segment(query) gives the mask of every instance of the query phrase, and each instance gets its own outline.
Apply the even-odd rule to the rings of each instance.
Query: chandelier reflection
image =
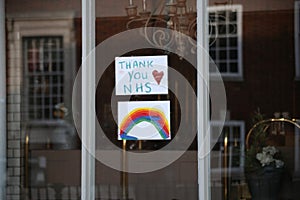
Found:
[[[157,8],[158,12],[155,11],[153,12],[148,11],[147,6],[146,0],[142,0],[142,10],[138,13],[138,7],[134,5],[132,0],[129,0],[129,4],[126,8],[127,15],[129,18],[127,25],[127,29],[131,29],[141,27],[141,26],[145,28],[144,35],[145,39],[150,43],[157,47],[162,47],[166,49],[172,45],[176,44],[176,52],[181,58],[187,53],[191,53],[195,54],[196,50],[196,12],[191,8],[188,9],[186,0],[171,0],[166,3],[162,0]],[[166,28],[174,31],[154,33],[150,35],[146,32],[147,27],[159,27]],[[187,41],[182,39],[185,35],[189,36],[188,44],[186,44]]]

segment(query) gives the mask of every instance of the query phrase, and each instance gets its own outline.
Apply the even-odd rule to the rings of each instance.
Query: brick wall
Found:
[[[63,36],[64,40],[65,55],[63,56],[69,58],[69,59],[65,66],[68,70],[69,77],[67,77],[64,84],[69,84],[69,80],[74,72],[74,61],[72,61],[72,51],[74,38],[72,30],[73,30],[73,17],[68,19],[68,17],[73,16],[69,13],[61,19],[55,18],[55,20],[51,19],[51,17],[55,17],[55,13],[51,13],[47,19],[36,18],[36,20],[22,16],[10,16],[7,20],[7,100],[7,178],[7,200],[11,199],[16,200],[24,199],[23,192],[25,181],[25,167],[24,158],[25,150],[26,119],[23,117],[25,105],[22,104],[22,97],[24,96],[23,79],[23,73],[24,67],[22,63],[22,37],[28,36],[59,35]]]
[[[300,108],[298,104],[300,96],[299,87],[299,81],[295,81],[294,41],[294,13],[291,9],[290,11],[246,12],[243,15],[243,60],[244,80],[235,82],[229,81],[225,81],[228,104],[228,108],[231,112],[231,117],[235,119],[242,119],[248,122],[248,129],[251,116],[255,110],[259,107],[268,117],[272,117],[274,112],[278,111],[282,112],[286,111],[290,112],[291,116],[300,117]]]
[[[7,86],[7,200],[12,199],[16,200],[20,199],[21,181],[21,174],[23,169],[21,160],[23,152],[21,149],[21,83],[22,75],[21,56],[20,45],[20,41],[18,38],[17,32],[14,32],[14,28],[12,22],[8,21],[7,25],[8,35],[7,46],[8,44],[8,51]]]

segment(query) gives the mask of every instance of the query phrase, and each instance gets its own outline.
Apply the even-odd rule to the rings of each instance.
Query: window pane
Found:
[[[243,67],[241,61],[239,57],[243,55],[241,46],[237,43],[242,37],[241,29],[242,25],[242,15],[238,14],[242,12],[242,7],[238,5],[234,5],[230,6],[210,6],[209,9],[210,16],[216,15],[219,20],[214,23],[209,23],[210,30],[216,29],[218,34],[214,35],[210,33],[210,48],[217,49],[216,55],[218,55],[215,59],[225,60],[230,59],[232,63],[234,58],[237,68],[231,70],[223,65],[223,66],[216,65],[225,77],[233,77],[237,78],[242,76],[241,72]],[[231,51],[230,49],[237,49],[237,51],[242,52],[239,54]],[[211,73],[212,77],[215,74]]]
[[[33,88],[26,96],[37,100],[30,101],[28,105],[24,105],[24,109],[27,106],[33,108],[33,112],[42,112],[41,117],[35,114],[29,116],[38,116],[35,118],[31,118],[27,120],[38,120],[53,119],[53,114],[49,112],[54,109],[55,104],[50,104],[49,98],[53,95],[60,97],[64,96],[62,90],[50,89],[55,87],[52,83],[52,79],[55,79],[55,84],[63,84],[63,76],[59,76],[57,80],[57,73],[53,73],[52,68],[52,64],[58,60],[60,56],[63,52],[61,51],[62,43],[63,42],[62,37],[43,36],[39,36],[35,37],[24,37],[23,40],[24,62],[25,68],[30,69],[27,71],[25,71],[24,79],[29,80],[27,85],[24,87]],[[32,70],[31,65],[37,66],[37,70]],[[38,110],[34,108],[35,104],[42,108]],[[31,80],[34,74],[35,80],[33,83]],[[29,42],[33,48],[29,48]],[[63,71],[55,71],[59,73],[63,73]],[[28,54],[28,52],[33,52],[34,54]],[[28,61],[30,61],[30,65],[28,65]],[[56,41],[55,43],[52,41]],[[28,55],[28,57],[25,56]]]
[[[76,0],[68,3],[64,1],[52,2],[40,2],[35,0],[28,2],[13,1],[5,1],[6,28],[6,50],[7,68],[6,82],[9,89],[7,93],[7,122],[7,169],[6,198],[1,197],[2,188],[0,188],[0,199],[76,199],[80,199],[80,189],[76,193],[73,188],[80,188],[80,170],[81,162],[80,140],[75,128],[71,113],[72,107],[72,88],[76,73],[80,65],[77,58],[81,59],[80,50],[81,42],[79,38],[81,33],[78,20],[81,7],[80,1]]]
[[[209,11],[211,16],[215,13],[223,14],[226,24],[226,32],[219,29],[219,35],[214,37],[210,36],[210,43],[214,38],[217,42],[209,48],[211,56],[214,51],[216,55],[213,59],[220,70],[226,90],[227,108],[216,113],[225,118],[224,126],[220,121],[211,121],[212,126],[211,131],[216,133],[217,127],[222,130],[219,137],[212,133],[211,170],[211,199],[289,199],[296,199],[300,197],[300,192],[296,189],[300,182],[295,179],[299,177],[299,129],[299,123],[300,107],[296,104],[300,100],[299,85],[299,51],[299,6],[299,1],[293,1],[270,5],[266,0],[258,2],[229,2],[221,3],[209,1]],[[216,71],[210,70],[210,94],[216,93]],[[218,20],[216,27],[223,26]],[[279,189],[268,190],[273,187]],[[211,22],[208,26],[214,26]],[[272,153],[268,153],[271,148]]]

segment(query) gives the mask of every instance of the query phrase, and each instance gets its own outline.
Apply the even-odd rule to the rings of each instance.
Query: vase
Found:
[[[250,173],[247,173],[246,176],[250,193],[252,198],[252,200],[279,200],[279,195],[281,183],[281,179],[282,169],[280,169],[272,167],[265,167],[263,168]]]

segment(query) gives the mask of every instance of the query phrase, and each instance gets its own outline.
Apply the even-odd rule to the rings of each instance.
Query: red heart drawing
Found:
[[[152,73],[152,74],[158,85],[160,84],[162,77],[163,79],[164,73],[163,71],[159,72],[156,70],[155,69]]]

